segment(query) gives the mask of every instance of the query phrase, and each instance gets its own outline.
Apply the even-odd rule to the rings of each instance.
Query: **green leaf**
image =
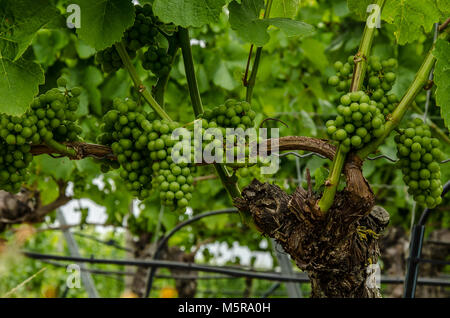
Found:
[[[438,22],[442,16],[442,14],[437,5],[435,0],[410,0],[406,1],[392,0],[388,0],[384,8],[382,14],[382,19],[393,25],[396,29],[394,33],[397,40],[400,45],[419,40],[424,31],[428,34],[432,29],[434,23]]]
[[[49,0],[5,0],[1,2],[0,9],[0,22],[7,28],[0,28],[0,38],[9,40],[17,44],[17,50],[14,58],[15,60],[19,59],[30,45],[37,32],[58,18],[60,15],[57,9],[51,5]]]
[[[4,113],[17,116],[26,112],[34,98],[37,94],[39,90],[39,85],[44,83],[44,74],[42,68],[36,63],[21,58],[16,61],[14,61],[2,55],[0,50],[0,113]]]
[[[274,0],[271,9],[270,13],[270,17],[292,18],[294,18],[296,15],[300,6],[300,0]]]
[[[82,40],[97,50],[101,50],[111,46],[115,43],[120,41],[126,29],[132,26],[134,22],[134,7],[131,1],[115,0],[104,0],[100,1],[84,0],[76,0],[73,2],[80,6],[81,16],[81,26],[77,29],[77,33]]]
[[[227,90],[233,90],[236,86],[234,81],[226,65],[223,61],[221,61],[217,70],[214,75],[213,80],[214,84],[223,88]]]
[[[252,43],[258,46],[262,46],[268,42],[270,38],[267,32],[267,28],[271,25],[278,27],[289,36],[309,35],[313,33],[314,29],[311,25],[300,21],[293,20],[286,18],[281,18],[259,19],[261,10],[264,8],[264,0],[243,0],[241,4],[239,4],[234,0],[229,6],[230,14],[230,23],[232,27],[244,41]]]
[[[263,21],[275,26],[282,30],[288,37],[295,36],[304,36],[311,35],[314,31],[314,27],[311,25],[304,22],[289,19],[285,18],[270,18]]]
[[[319,70],[323,71],[328,64],[328,60],[324,52],[325,51],[325,47],[322,42],[312,38],[307,38],[302,41],[301,47],[304,54]]]
[[[328,171],[323,167],[320,167],[316,169],[314,173],[314,177],[315,181],[314,190],[317,191],[319,190],[321,186],[323,186],[328,175]]]
[[[364,20],[367,15],[367,11],[368,5],[375,3],[375,1],[373,0],[347,0],[347,5],[351,12],[355,14],[356,18],[360,20]]]
[[[69,159],[65,157],[63,158],[53,158],[48,155],[42,155],[35,158],[35,162],[37,166],[37,169],[47,175],[53,176],[55,179],[68,180],[71,174],[75,167],[73,162]]]
[[[437,104],[441,109],[441,116],[443,117],[446,127],[450,130],[450,43],[446,41],[442,40],[438,40],[435,49],[433,53],[437,60],[435,67],[434,76],[434,80],[437,86],[436,93],[436,100]]]
[[[53,65],[57,58],[57,55],[61,49],[65,47],[69,42],[69,38],[67,33],[61,30],[49,30],[45,29],[38,32],[37,36],[33,39],[33,50],[38,62],[42,65],[48,66]]]
[[[154,14],[160,18],[160,20],[166,23],[172,23],[186,28],[189,27],[200,27],[206,24],[217,22],[225,2],[224,0],[155,0],[153,6]]]

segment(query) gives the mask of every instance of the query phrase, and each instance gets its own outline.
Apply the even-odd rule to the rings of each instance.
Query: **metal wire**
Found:
[[[295,152],[284,152],[286,153],[278,154],[275,153],[273,154],[279,157],[283,157],[289,155],[293,155],[299,158],[307,158],[312,156],[316,156],[321,158],[324,159],[328,159],[325,156],[312,152],[302,155],[299,154]]]
[[[118,244],[115,240],[111,239],[107,241],[102,240],[95,237],[96,236],[88,235],[83,233],[77,232],[72,232],[72,234],[86,239],[92,240],[101,244],[107,245],[115,248],[118,249],[130,252],[132,252],[132,250],[128,248],[122,246]]]
[[[309,279],[306,273],[298,273],[294,276],[284,276],[278,273],[274,272],[255,271],[249,270],[233,269],[225,267],[217,266],[204,265],[189,263],[155,260],[143,261],[145,260],[128,260],[106,259],[101,259],[56,255],[46,254],[28,251],[22,253],[27,257],[42,261],[53,260],[97,264],[127,265],[145,267],[162,267],[179,269],[189,271],[199,271],[224,274],[234,277],[244,277],[274,281],[285,282],[291,282],[308,283]],[[450,286],[450,280],[439,278],[422,278],[418,280],[419,284],[427,285]],[[392,284],[400,284],[404,282],[404,277],[391,277],[381,276],[381,283]]]
[[[232,213],[238,213],[238,210],[235,208],[230,208],[226,209],[206,212],[195,216],[187,221],[182,222],[173,228],[166,236],[162,238],[158,245],[152,258],[153,260],[157,260],[165,245],[172,236],[178,231],[182,228],[205,217],[221,214]],[[153,280],[156,272],[157,267],[155,266],[150,269],[147,281],[146,290],[146,298],[148,298],[153,284]]]
[[[394,163],[398,162],[398,159],[394,159],[389,157],[386,155],[378,155],[380,156],[372,157],[367,157],[367,160],[374,160],[381,159],[381,158],[385,159]]]

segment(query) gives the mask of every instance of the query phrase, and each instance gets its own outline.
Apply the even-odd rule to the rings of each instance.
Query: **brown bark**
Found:
[[[379,255],[378,242],[378,235],[388,223],[389,217],[384,209],[372,209],[373,200],[367,201],[361,198],[355,201],[356,195],[352,195],[345,191],[338,193],[334,204],[326,216],[322,216],[315,205],[319,197],[310,190],[307,191],[300,187],[291,195],[286,193],[276,186],[254,180],[250,185],[243,190],[242,197],[235,200],[235,205],[241,210],[249,211],[252,215],[256,226],[263,234],[276,239],[291,256],[301,270],[307,271],[312,283],[312,297],[380,297],[379,291],[367,285],[366,281],[368,277],[367,269],[368,265],[376,263]]]
[[[379,235],[389,222],[389,216],[383,208],[374,208],[374,195],[361,171],[362,162],[356,155],[349,155],[343,170],[346,178],[346,186],[344,190],[337,193],[333,205],[325,215],[318,208],[319,195],[312,191],[311,182],[308,172],[308,191],[299,186],[291,196],[278,187],[267,183],[263,184],[256,180],[242,190],[242,198],[235,199],[234,204],[239,210],[251,213],[255,224],[261,233],[277,240],[296,262],[300,269],[307,271],[311,280],[313,297],[380,297],[379,291],[365,283],[369,275],[367,271],[368,265],[376,263],[379,255],[378,240]],[[281,150],[307,150],[316,152],[330,159],[335,156],[335,148],[324,140],[302,137],[286,137],[279,140]]]
[[[46,205],[41,204],[39,191],[34,191],[24,188],[17,194],[13,194],[2,190],[0,190],[0,233],[5,230],[9,226],[14,224],[29,223],[39,223],[43,221],[45,216],[53,211],[69,202],[73,198],[66,196],[66,183],[58,180],[59,192],[59,196],[52,202]]]

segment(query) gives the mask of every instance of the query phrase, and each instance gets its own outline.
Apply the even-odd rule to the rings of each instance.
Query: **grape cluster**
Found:
[[[151,5],[147,3],[143,6],[137,5],[135,15],[135,21],[132,27],[125,31],[123,42],[130,58],[133,59],[137,56],[137,51],[143,47],[150,46],[149,50],[144,54],[143,67],[153,72],[157,75],[166,75],[170,70],[171,59],[167,55],[166,50],[156,48],[156,38],[158,34],[157,24],[159,23],[158,19],[154,16]],[[106,73],[114,72],[123,67],[123,63],[114,46],[113,46],[96,53],[96,60],[101,66],[102,70]]]
[[[222,105],[216,107],[211,110],[206,110],[201,117],[209,121],[210,126],[212,122],[219,127],[241,128],[245,130],[246,129],[254,126],[254,121],[256,114],[251,108],[250,104],[245,101],[238,101],[233,99],[229,99]]]
[[[439,163],[443,160],[443,155],[440,149],[440,143],[438,139],[431,137],[431,133],[429,128],[420,118],[416,118],[407,124],[407,128],[398,129],[399,134],[395,136],[399,160],[398,165],[402,170],[404,182],[409,186],[408,190],[416,202],[429,208],[433,208],[442,202],[441,194],[443,190],[440,178],[441,176]]]
[[[328,135],[334,140],[340,142],[340,148],[344,153],[348,152],[352,149],[357,149],[361,148],[366,144],[371,141],[372,137],[376,138],[381,136],[384,131],[385,118],[378,107],[376,102],[372,100],[362,91],[347,93],[340,98],[340,104],[337,108],[338,116],[333,120],[327,121],[326,125]]]
[[[172,131],[179,127],[178,123],[170,122],[163,120],[157,120],[155,113],[147,113],[138,107],[134,101],[130,100],[114,99],[113,109],[105,114],[104,119],[103,133],[99,138],[101,143],[110,145],[122,169],[119,174],[126,182],[126,187],[135,196],[142,200],[148,198],[153,187],[160,189],[160,196],[162,204],[178,207],[186,207],[192,195],[193,185],[192,169],[186,162],[174,163],[172,156],[172,148],[176,141],[171,139]]]
[[[372,100],[379,101],[384,97],[386,92],[390,91],[396,79],[396,75],[393,71],[397,65],[397,60],[393,58],[382,61],[377,56],[373,56],[368,59],[367,74],[364,81],[363,88],[366,93],[370,96]],[[354,56],[349,56],[347,62],[345,63],[338,61],[334,63],[334,67],[337,73],[329,78],[328,82],[331,86],[335,86],[337,90],[343,92],[348,91],[350,87],[355,66]]]
[[[60,143],[68,141],[75,141],[79,139],[78,135],[81,133],[81,129],[76,123],[77,117],[75,113],[78,107],[79,101],[77,96],[81,94],[81,89],[76,87],[71,90],[62,90],[54,88],[34,99],[30,108],[24,115],[20,116],[0,115],[0,188],[10,192],[18,192],[27,174],[27,169],[32,160],[32,156],[30,152],[32,144],[38,144],[45,143],[54,148],[64,147]],[[59,78],[58,83],[61,87],[66,85],[65,80]]]
[[[166,75],[170,72],[171,66],[171,58],[166,49],[164,48],[160,48],[155,45],[151,45],[148,49],[144,54],[142,62],[143,69],[149,70],[157,76],[162,77]]]
[[[126,31],[124,36],[124,40],[127,48],[131,50],[136,51],[145,46],[153,44],[158,33],[156,25],[158,21],[156,17],[154,16],[151,4],[146,3],[144,6],[135,6],[136,10],[135,15],[136,13],[134,25]]]
[[[116,71],[123,67],[123,63],[115,47],[113,46],[98,52],[95,57],[96,62],[100,64],[103,72],[107,73],[111,73]],[[128,54],[132,60],[136,57],[136,51],[127,48]]]
[[[7,144],[5,141],[0,139],[0,189],[13,193],[17,193],[19,191],[22,184],[27,179],[27,168],[30,164],[33,158],[30,152],[31,148],[28,144],[21,145],[13,144]]]

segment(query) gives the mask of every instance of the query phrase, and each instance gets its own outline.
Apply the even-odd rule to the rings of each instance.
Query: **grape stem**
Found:
[[[70,148],[65,145],[58,142],[53,139],[45,140],[45,144],[52,150],[56,153],[66,156],[70,158],[76,158],[77,156],[77,151],[74,149]],[[48,153],[51,154],[51,151]]]
[[[143,97],[156,113],[163,119],[169,121],[173,121],[170,117],[156,101],[145,87],[140,79],[138,74],[132,63],[130,58],[123,43],[124,42],[120,42],[115,44],[116,49],[118,53],[121,58],[123,63],[129,74],[136,88]]]
[[[189,32],[186,28],[180,28],[178,33],[180,45],[182,49],[183,60],[184,64],[187,81],[192,104],[196,118],[204,113],[202,102],[199,91],[196,77],[195,72],[195,68],[193,60],[192,52],[190,43]]]
[[[352,78],[352,81],[350,89],[351,92],[359,91],[362,87],[367,67],[367,60],[370,54],[373,40],[375,33],[375,27],[371,27],[366,22],[363,34],[357,54],[355,54],[354,59],[355,66]],[[346,154],[342,153],[341,147],[338,147],[337,153],[333,161],[331,168],[322,197],[319,202],[318,205],[320,209],[325,214],[333,204],[340,177],[341,172],[345,162]],[[386,0],[378,0],[377,4],[380,8],[380,16]]]
[[[184,28],[180,28],[179,33],[180,47],[181,47],[188,86],[194,112],[196,118],[204,112],[203,107],[197,83],[192,53],[190,43],[189,33],[187,29]],[[223,185],[232,199],[234,199],[241,196],[241,192],[235,179],[230,174],[226,167],[222,164],[216,164],[213,165]],[[245,224],[251,225],[253,222],[249,213],[240,212],[242,220]]]
[[[262,51],[262,47],[257,47],[255,58],[251,73],[249,78],[247,82],[247,79],[245,75],[245,79],[244,83],[247,88],[246,95],[246,102],[251,103],[252,98],[253,94],[253,90],[256,82],[256,78],[261,58]],[[269,17],[273,1],[274,0],[267,0],[266,9],[264,13],[263,19],[265,19]],[[249,57],[249,61],[251,57],[251,52],[250,52]],[[247,69],[249,64],[248,62]],[[252,50],[253,46],[252,46],[251,50]],[[247,75],[247,71],[246,69],[246,73]]]

